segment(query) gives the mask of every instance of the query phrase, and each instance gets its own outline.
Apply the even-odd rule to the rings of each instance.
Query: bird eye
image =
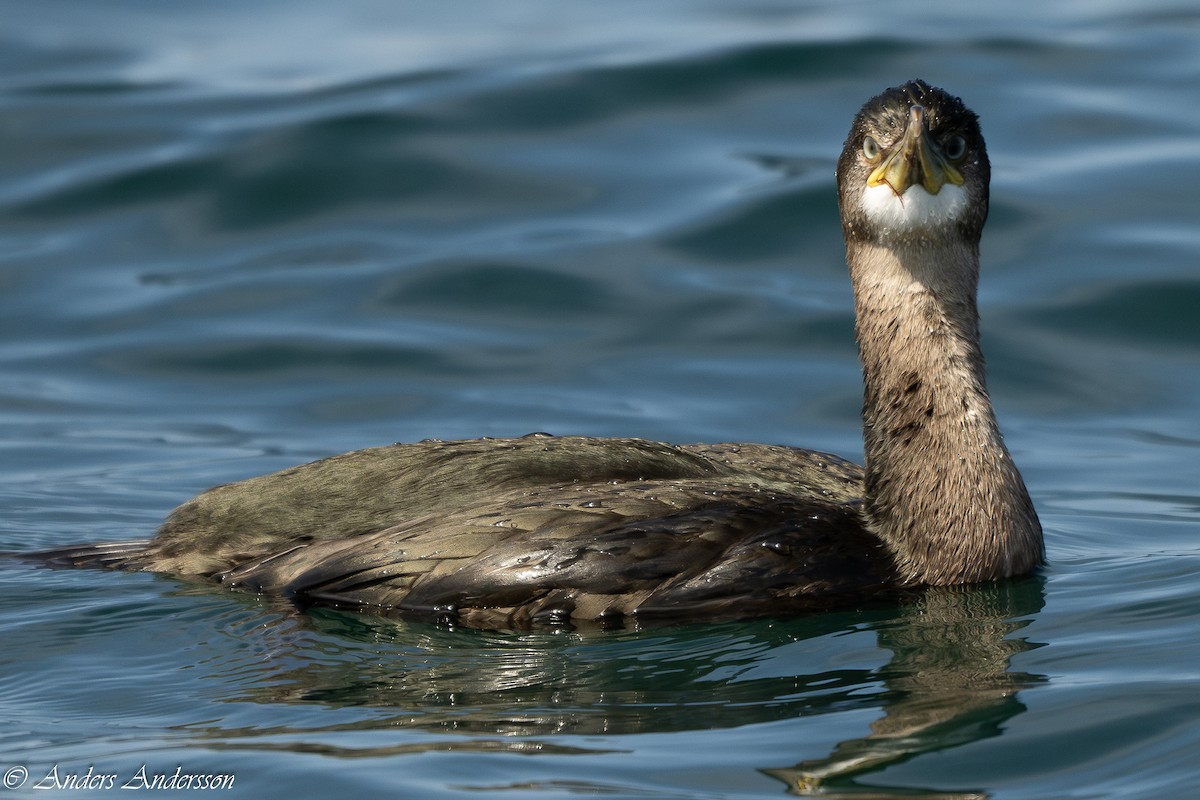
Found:
[[[869,135],[864,137],[862,145],[862,153],[869,161],[873,161],[879,157],[880,153],[880,149],[879,145],[875,139]]]
[[[952,160],[957,160],[962,158],[966,155],[967,144],[965,138],[960,135],[953,135],[943,142],[943,147],[946,157]]]

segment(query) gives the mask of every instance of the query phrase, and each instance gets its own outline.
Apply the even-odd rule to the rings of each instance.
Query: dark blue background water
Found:
[[[1010,3],[982,12],[954,3],[640,2],[179,3],[0,2],[0,550],[147,536],[170,507],[204,488],[343,450],[400,440],[550,432],[789,443],[859,456],[859,377],[834,194],[833,165],[852,115],[869,95],[917,75],[960,94],[981,114],[995,169],[980,302],[993,398],[1046,526],[1050,565],[1040,577],[999,588],[932,594],[903,607],[811,618],[607,633],[482,634],[323,612],[301,616],[269,600],[154,576],[3,567],[0,593],[0,766],[26,797],[50,774],[211,773],[237,776],[222,796],[565,797],[762,798],[813,785],[834,797],[1154,798],[1195,796],[1200,772],[1200,421],[1200,234],[1195,193],[1200,181],[1200,14],[1191,3]]]

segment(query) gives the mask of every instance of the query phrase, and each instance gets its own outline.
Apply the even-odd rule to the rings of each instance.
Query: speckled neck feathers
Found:
[[[866,456],[866,509],[872,527],[894,550],[902,577],[915,583],[948,584],[993,579],[1028,572],[1042,559],[1041,529],[1026,488],[1004,444],[986,390],[982,355],[979,348],[975,288],[979,260],[973,247],[929,244],[896,249],[852,242],[847,252],[855,290],[858,336],[864,369],[864,437]]]
[[[1003,442],[986,389],[976,306],[980,236],[988,213],[990,167],[977,116],[952,95],[915,80],[869,100],[856,117],[838,163],[839,202],[856,305],[857,332],[864,372],[865,505],[870,526],[893,550],[902,578],[911,583],[948,584],[990,580],[1029,572],[1043,559],[1042,531],[1025,486]]]

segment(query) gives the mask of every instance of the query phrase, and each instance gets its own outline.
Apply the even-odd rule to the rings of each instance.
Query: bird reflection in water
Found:
[[[625,735],[700,730],[752,730],[755,725],[803,719],[820,728],[822,716],[850,712],[882,712],[864,736],[839,743],[828,755],[807,757],[792,767],[755,766],[799,795],[838,798],[985,798],[985,789],[926,789],[877,784],[884,770],[917,757],[1002,735],[1004,723],[1025,710],[1017,692],[1043,682],[1043,677],[1011,670],[1011,658],[1036,646],[1019,633],[1043,605],[1041,577],[970,587],[925,589],[899,604],[795,619],[617,631],[577,630],[501,632],[442,627],[323,609],[300,613],[280,602],[277,625],[262,628],[270,660],[237,649],[206,665],[214,679],[239,683],[242,700],[272,704],[309,704],[365,711],[362,716],[306,730],[213,727],[191,729],[209,748],[321,753],[338,758],[394,757],[424,752],[506,753],[607,757],[628,755]],[[370,745],[345,746],[345,733],[371,731]],[[850,647],[853,653],[830,658],[830,648]],[[875,659],[891,652],[886,664]]]
[[[896,618],[875,626],[880,646],[893,652],[892,660],[878,672],[888,691],[882,706],[884,715],[872,723],[869,735],[841,742],[829,756],[802,761],[792,768],[763,770],[786,783],[795,795],[862,800],[893,798],[926,798],[930,800],[980,800],[989,796],[984,790],[937,790],[863,785],[857,780],[932,751],[940,751],[1001,735],[1004,723],[1025,710],[1017,692],[1044,682],[1046,677],[1011,670],[1011,658],[1038,645],[1016,635],[1042,606],[1042,579],[1034,579],[975,588],[943,587],[927,590]]]

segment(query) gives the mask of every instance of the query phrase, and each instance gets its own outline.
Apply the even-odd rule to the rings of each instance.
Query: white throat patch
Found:
[[[911,186],[902,196],[897,196],[890,186],[884,184],[865,188],[863,192],[863,206],[866,216],[882,231],[892,233],[912,233],[940,228],[959,219],[967,207],[967,200],[963,187],[952,184],[945,184],[937,195],[931,195],[920,185]]]

